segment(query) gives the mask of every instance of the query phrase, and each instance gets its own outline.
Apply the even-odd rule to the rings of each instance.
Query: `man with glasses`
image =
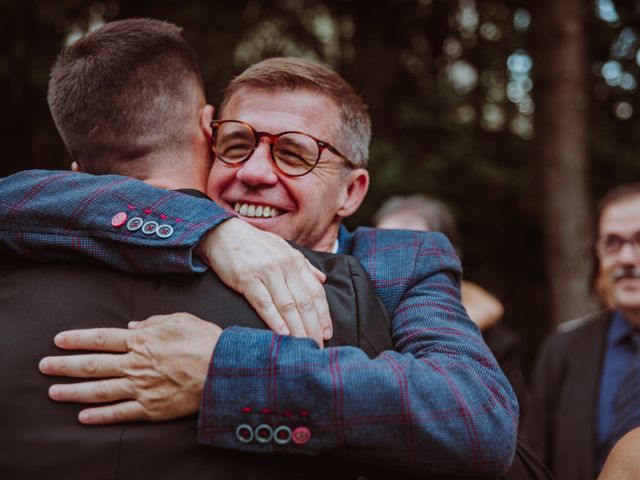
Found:
[[[67,234],[81,239],[82,248],[117,267],[144,265],[145,270],[162,272],[166,267],[156,252],[171,253],[173,266],[190,270],[194,248],[212,266],[221,260],[206,242],[218,227],[205,234],[211,225],[198,225],[198,219],[233,212],[251,225],[317,250],[352,254],[364,264],[387,311],[392,313],[392,332],[395,348],[371,360],[352,347],[321,349],[313,342],[250,329],[226,329],[210,344],[213,351],[202,399],[199,437],[204,444],[254,452],[317,453],[329,451],[413,472],[488,476],[506,470],[514,453],[517,406],[512,391],[460,304],[458,287],[459,263],[448,242],[440,234],[359,229],[351,234],[340,223],[358,209],[368,189],[367,162],[370,125],[365,105],[345,81],[329,69],[307,60],[270,58],[251,67],[231,82],[210,133],[215,158],[206,191],[219,207],[203,200],[170,198],[183,212],[179,220],[162,206],[166,194],[146,185],[96,177],[53,178],[42,173],[20,174],[4,181],[3,228],[12,229],[11,219],[19,209],[22,221],[41,228],[42,210],[46,210],[48,223],[61,221]],[[41,368],[47,373],[83,377],[120,377],[113,380],[55,387],[52,397],[59,401],[118,401],[124,397],[117,387],[136,373],[137,365],[123,365],[122,355],[101,355],[89,374],[81,361],[47,358]],[[128,406],[136,403],[137,387],[133,384],[125,396],[130,401],[87,410],[80,417],[86,424],[141,419],[167,419],[186,412],[148,412]],[[98,340],[102,350],[126,353],[129,331],[77,332],[65,335],[57,344],[70,349],[94,349]],[[302,425],[287,443],[262,427],[285,421]],[[161,215],[173,231],[167,240],[146,233],[144,225]],[[47,193],[73,182],[72,207],[47,197]],[[76,256],[83,254],[68,239],[50,235],[43,240]],[[29,239],[14,232],[6,237],[3,246],[13,250],[28,249]],[[133,226],[124,220],[104,225],[105,218],[135,210]],[[81,199],[94,198],[96,189],[109,200],[98,207]],[[194,367],[180,370],[198,372],[210,359],[196,359]],[[157,392],[163,399],[178,394],[174,388]],[[45,259],[47,251],[31,247],[29,252]],[[168,356],[142,368],[168,364]],[[190,324],[176,320],[188,337]],[[243,239],[235,238],[235,249],[242,250]],[[136,205],[150,206],[141,212]],[[255,250],[256,261],[263,254]],[[150,333],[154,324],[145,324]]]
[[[628,431],[640,425],[640,379],[638,343],[640,330],[640,183],[621,185],[610,191],[600,203],[597,218],[597,239],[595,247],[597,266],[592,285],[602,290],[597,292],[607,309],[595,315],[564,324],[544,345],[539,356],[532,383],[532,405],[525,418],[523,434],[557,478],[571,480],[595,478],[602,467],[612,446]]]

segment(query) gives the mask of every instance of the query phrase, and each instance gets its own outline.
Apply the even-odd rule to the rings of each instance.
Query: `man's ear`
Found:
[[[82,169],[78,163],[79,162],[73,161],[71,165],[71,171],[77,173],[82,172]]]
[[[346,194],[341,207],[337,212],[340,217],[345,218],[350,216],[357,211],[364,199],[368,190],[370,180],[369,177],[368,171],[362,168],[358,168],[349,172],[344,180],[345,180]]]
[[[206,104],[200,111],[200,127],[202,131],[206,137],[210,142],[212,138],[212,132],[211,123],[214,117],[215,110],[212,105]]]

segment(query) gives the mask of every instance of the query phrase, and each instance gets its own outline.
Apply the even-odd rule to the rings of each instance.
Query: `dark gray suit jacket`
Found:
[[[168,422],[152,423],[143,422],[106,426],[83,427],[76,419],[80,405],[56,403],[48,399],[47,390],[53,382],[70,382],[41,375],[36,367],[43,356],[63,354],[53,344],[53,335],[65,329],[100,327],[125,327],[130,320],[142,320],[152,315],[186,311],[224,327],[233,324],[265,328],[251,307],[238,295],[224,286],[214,274],[192,275],[138,276],[90,265],[42,264],[0,258],[0,350],[2,357],[0,364],[0,478],[178,479],[273,478],[353,478],[366,473],[369,467],[327,456],[259,455],[221,450],[197,445],[197,416]],[[359,263],[350,257],[306,252],[311,261],[328,274],[326,288],[334,325],[334,337],[328,345],[357,345],[371,356],[392,347],[389,318],[370,285],[368,276]]]
[[[592,480],[595,476],[595,450],[596,440],[595,421],[599,379],[607,330],[612,318],[610,311],[604,311],[592,316],[570,322],[545,342],[540,352],[532,380],[532,398],[529,410],[525,416],[522,433],[536,453],[559,480]]]

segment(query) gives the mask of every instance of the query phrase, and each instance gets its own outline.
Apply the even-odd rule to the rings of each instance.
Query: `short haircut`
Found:
[[[142,174],[149,169],[149,158],[168,151],[178,152],[186,146],[200,107],[205,104],[203,82],[195,57],[182,35],[182,28],[170,23],[149,19],[128,19],[109,23],[86,35],[63,50],[59,55],[50,73],[48,101],[53,118],[72,159],[79,162],[84,171],[98,174],[105,173]]]
[[[371,122],[367,106],[353,88],[339,75],[324,65],[305,59],[289,57],[277,57],[264,60],[251,66],[238,76],[233,79],[225,90],[219,113],[222,114],[231,97],[242,88],[254,88],[270,92],[283,91],[307,90],[323,95],[333,101],[339,109],[341,122],[336,131],[336,147],[358,167],[366,168],[368,159],[371,134]]]
[[[596,220],[595,224],[596,234],[599,234],[600,223],[605,210],[611,205],[626,199],[628,197],[640,195],[640,182],[622,184],[608,191],[599,202],[597,208]]]
[[[459,246],[460,239],[458,227],[455,217],[447,205],[443,202],[420,194],[409,196],[394,196],[385,201],[379,209],[374,215],[374,224],[378,224],[383,218],[389,215],[401,212],[411,212],[424,221],[428,226],[429,230],[442,233],[448,237],[452,244],[460,254]]]

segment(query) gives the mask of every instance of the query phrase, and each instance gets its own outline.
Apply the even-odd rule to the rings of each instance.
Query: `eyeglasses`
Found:
[[[269,141],[271,159],[279,170],[286,175],[293,177],[297,177],[305,175],[312,171],[318,163],[322,152],[326,149],[343,159],[352,168],[356,167],[349,159],[330,144],[305,133],[293,131],[288,131],[277,134],[256,131],[251,125],[237,120],[225,120],[221,121],[213,121],[211,125],[213,132],[212,150],[216,157],[226,164],[237,166],[245,162],[250,158],[257,148],[261,139],[265,136]]]
[[[615,234],[609,234],[599,238],[596,244],[596,248],[598,255],[602,257],[609,256],[613,256],[619,254],[625,244],[629,243],[633,248],[636,255],[640,256],[640,231],[638,231],[630,238],[625,238]]]

